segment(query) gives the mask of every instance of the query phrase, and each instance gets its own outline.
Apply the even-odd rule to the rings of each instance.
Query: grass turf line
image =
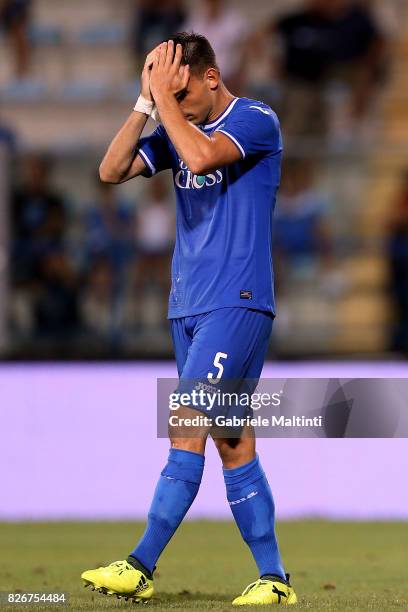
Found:
[[[316,521],[281,522],[278,526],[278,535],[286,570],[290,572],[300,603],[293,609],[319,611],[373,610],[377,612],[408,609],[408,586],[406,578],[408,541],[408,525],[404,523],[347,523]],[[0,591],[47,592],[66,592],[69,598],[69,606],[37,605],[0,606],[0,610],[45,611],[71,609],[76,611],[134,609],[136,605],[84,589],[80,577],[82,571],[125,558],[143,531],[143,524],[126,522],[73,523],[0,523]],[[164,552],[155,575],[156,596],[143,610],[211,610],[215,612],[233,609],[229,602],[258,576],[255,564],[235,525],[229,522],[185,522]]]

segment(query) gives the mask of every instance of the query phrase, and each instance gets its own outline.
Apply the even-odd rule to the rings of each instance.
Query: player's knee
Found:
[[[205,439],[201,438],[188,438],[172,437],[170,433],[171,447],[177,449],[184,450],[201,454],[204,454],[205,448]]]
[[[253,443],[243,439],[226,438],[224,439],[215,439],[214,441],[221,459],[224,469],[232,469],[249,462],[255,457],[255,449]]]
[[[175,426],[169,422],[168,433],[172,448],[180,449],[203,454],[205,449],[205,433],[198,429],[195,431],[191,428],[177,425]]]
[[[197,411],[185,406],[181,406],[172,415],[168,422],[168,434],[173,448],[195,452],[203,454],[205,449],[206,440],[209,430],[208,426],[195,425],[193,419],[197,417]]]

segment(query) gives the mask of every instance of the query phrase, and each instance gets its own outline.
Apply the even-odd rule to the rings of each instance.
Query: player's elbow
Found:
[[[107,168],[105,164],[102,162],[99,167],[99,176],[100,180],[104,183],[117,184],[121,182],[121,178],[118,173],[113,172],[111,169]]]
[[[197,155],[188,162],[188,167],[192,174],[199,175],[203,175],[207,173],[210,169],[208,161],[204,155]]]

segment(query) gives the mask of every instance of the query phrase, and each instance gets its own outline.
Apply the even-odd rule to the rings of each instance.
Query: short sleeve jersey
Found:
[[[177,203],[176,226],[176,239],[172,263],[172,283],[170,292],[168,318],[176,318],[190,316],[225,307],[242,307],[275,313],[271,243],[273,214],[280,177],[282,142],[279,123],[275,113],[264,103],[246,98],[234,98],[218,119],[198,127],[209,136],[218,130],[232,141],[240,152],[240,160],[202,176],[193,174],[178,155],[163,126],[159,126],[151,135],[140,140],[137,150],[145,163],[149,176],[168,168],[172,170]]]

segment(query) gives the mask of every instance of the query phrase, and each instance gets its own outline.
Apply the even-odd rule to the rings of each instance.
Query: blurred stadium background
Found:
[[[203,1],[160,0],[0,0],[0,358],[0,408],[2,415],[2,489],[9,491],[0,504],[0,518],[143,517],[169,443],[155,439],[155,377],[175,375],[170,337],[165,317],[175,208],[170,176],[165,175],[113,187],[99,184],[97,169],[108,143],[132,108],[139,91],[138,77],[146,50],[183,27],[207,34],[218,53],[222,71],[233,92],[268,101],[281,117],[285,141],[285,162],[277,207],[274,240],[278,310],[267,370],[269,376],[407,376],[408,341],[408,4],[406,0],[301,0]],[[280,517],[312,515],[349,518],[407,518],[407,494],[400,487],[407,465],[406,441],[261,440],[260,447],[277,496]],[[192,516],[228,516],[218,462],[211,450],[204,488]],[[114,458],[125,461],[128,450],[144,472],[145,489],[136,495],[123,468],[118,482]],[[97,473],[90,484],[87,469]],[[82,363],[54,364],[62,359]],[[85,364],[98,359],[109,363]],[[387,495],[379,483],[387,482]]]

